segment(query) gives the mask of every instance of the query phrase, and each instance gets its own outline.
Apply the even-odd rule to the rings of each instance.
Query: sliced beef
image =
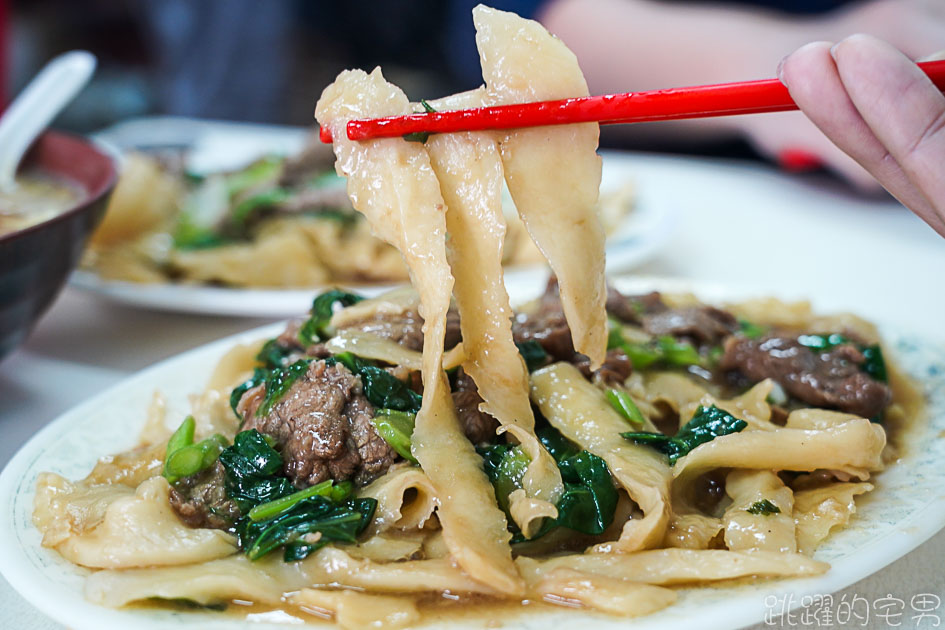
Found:
[[[225,469],[218,460],[209,468],[197,474],[182,479],[170,489],[170,504],[182,521],[190,527],[199,528],[230,529],[240,517],[240,512],[235,502],[228,498],[225,489]]]
[[[423,333],[422,328],[424,321],[417,310],[411,309],[399,314],[378,313],[372,318],[345,325],[344,329],[353,329],[373,334],[383,338],[389,339],[411,350],[422,351],[423,347]],[[446,349],[452,348],[461,341],[460,323],[458,312],[451,308],[447,314],[446,330],[444,345]]]
[[[278,182],[282,186],[292,186],[299,185],[311,179],[314,175],[330,171],[334,163],[334,155],[331,147],[320,142],[317,137],[313,137],[300,152],[284,160]]]
[[[628,356],[621,349],[612,349],[607,352],[604,362],[598,370],[591,371],[589,358],[581,354],[575,355],[574,365],[580,370],[585,377],[591,380],[598,380],[609,384],[625,382],[632,372],[632,364]]]
[[[647,294],[636,296],[628,296],[621,293],[610,285],[607,294],[606,309],[608,314],[625,323],[642,324],[644,315],[659,313],[667,309],[659,292],[651,292]]]
[[[364,485],[385,472],[397,457],[390,445],[377,434],[372,422],[375,410],[362,393],[361,380],[340,364],[330,366],[321,360],[310,363],[306,373],[295,382],[266,415],[255,415],[265,395],[264,384],[246,392],[238,405],[238,411],[245,419],[243,430],[254,429],[274,438],[284,461],[284,471],[297,487],[304,488],[329,479],[337,481],[351,479],[357,484]]]
[[[554,361],[567,361],[572,359],[575,353],[570,331],[560,299],[556,276],[551,276],[546,286],[546,290],[538,300],[536,308],[529,312],[516,314],[513,320],[512,329],[514,341],[519,344],[529,341],[536,341]]]
[[[887,385],[873,379],[859,368],[865,358],[854,345],[844,344],[825,352],[813,350],[799,343],[797,336],[770,334],[758,339],[748,339],[734,335],[726,341],[720,364],[722,370],[734,372],[755,383],[769,377],[780,384],[789,395],[810,405],[835,409],[868,418],[877,417],[891,401],[891,390]]]
[[[456,376],[456,388],[452,395],[458,418],[466,436],[472,443],[477,444],[494,438],[498,423],[491,415],[479,410],[479,406],[483,401],[478,392],[477,386],[471,377],[460,368]]]
[[[649,334],[655,336],[671,336],[694,341],[696,346],[716,345],[737,330],[737,320],[732,314],[714,307],[702,305],[668,309],[643,317],[643,328]]]

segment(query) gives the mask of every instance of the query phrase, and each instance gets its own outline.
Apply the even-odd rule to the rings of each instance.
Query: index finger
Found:
[[[945,215],[945,103],[945,97],[919,68],[901,53],[878,39],[858,34],[837,44],[832,51],[840,78],[855,107],[878,139],[886,148],[914,184],[919,188],[941,217]]]

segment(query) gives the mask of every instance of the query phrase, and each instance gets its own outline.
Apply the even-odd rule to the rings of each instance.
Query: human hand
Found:
[[[883,41],[867,35],[854,35],[833,46],[825,42],[808,44],[786,57],[779,70],[779,76],[802,111],[826,136],[874,177],[892,194],[940,234],[945,237],[945,97],[919,68],[902,53]]]
[[[789,32],[785,34],[785,39],[794,38],[792,48],[800,45],[798,37],[806,41],[820,40],[839,41],[855,33],[867,33],[886,41],[913,59],[927,55],[941,48],[945,39],[945,3],[941,0],[875,0],[860,3],[822,17],[785,24]],[[809,155],[850,182],[858,188],[867,192],[879,189],[879,185],[870,173],[832,144],[803,117],[793,113],[786,113],[733,119],[737,129],[744,133],[760,152],[777,160],[791,151]],[[770,46],[776,48],[788,42],[772,38]],[[759,45],[770,45],[760,41]]]

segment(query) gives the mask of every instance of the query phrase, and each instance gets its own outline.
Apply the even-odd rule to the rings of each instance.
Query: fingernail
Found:
[[[833,45],[830,49],[829,51],[832,58],[836,61],[837,57],[837,49],[839,45],[839,41],[838,43]]]
[[[789,55],[782,58],[778,63],[776,73],[776,77],[783,82],[783,76],[782,78],[783,68],[785,63]]]

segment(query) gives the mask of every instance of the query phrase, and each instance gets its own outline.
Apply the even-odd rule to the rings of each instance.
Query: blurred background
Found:
[[[323,87],[343,68],[383,66],[386,76],[415,99],[433,97],[479,85],[470,9],[476,2],[432,0],[347,1],[257,0],[0,0],[0,102],[7,102],[53,55],[76,47],[92,51],[101,61],[93,83],[56,123],[61,128],[87,133],[133,117],[162,114],[294,125],[311,125],[314,104]],[[915,42],[928,34],[910,31],[907,6],[924,4],[913,0],[846,2],[839,0],[764,0],[718,3],[662,0],[498,0],[490,4],[542,20],[576,51],[595,93],[773,76],[779,59],[805,41],[842,36],[858,30],[871,30],[894,41]],[[656,134],[644,128],[604,130],[603,146],[736,157],[764,157],[777,160],[785,141],[776,142],[744,120],[739,123],[661,126]]]

